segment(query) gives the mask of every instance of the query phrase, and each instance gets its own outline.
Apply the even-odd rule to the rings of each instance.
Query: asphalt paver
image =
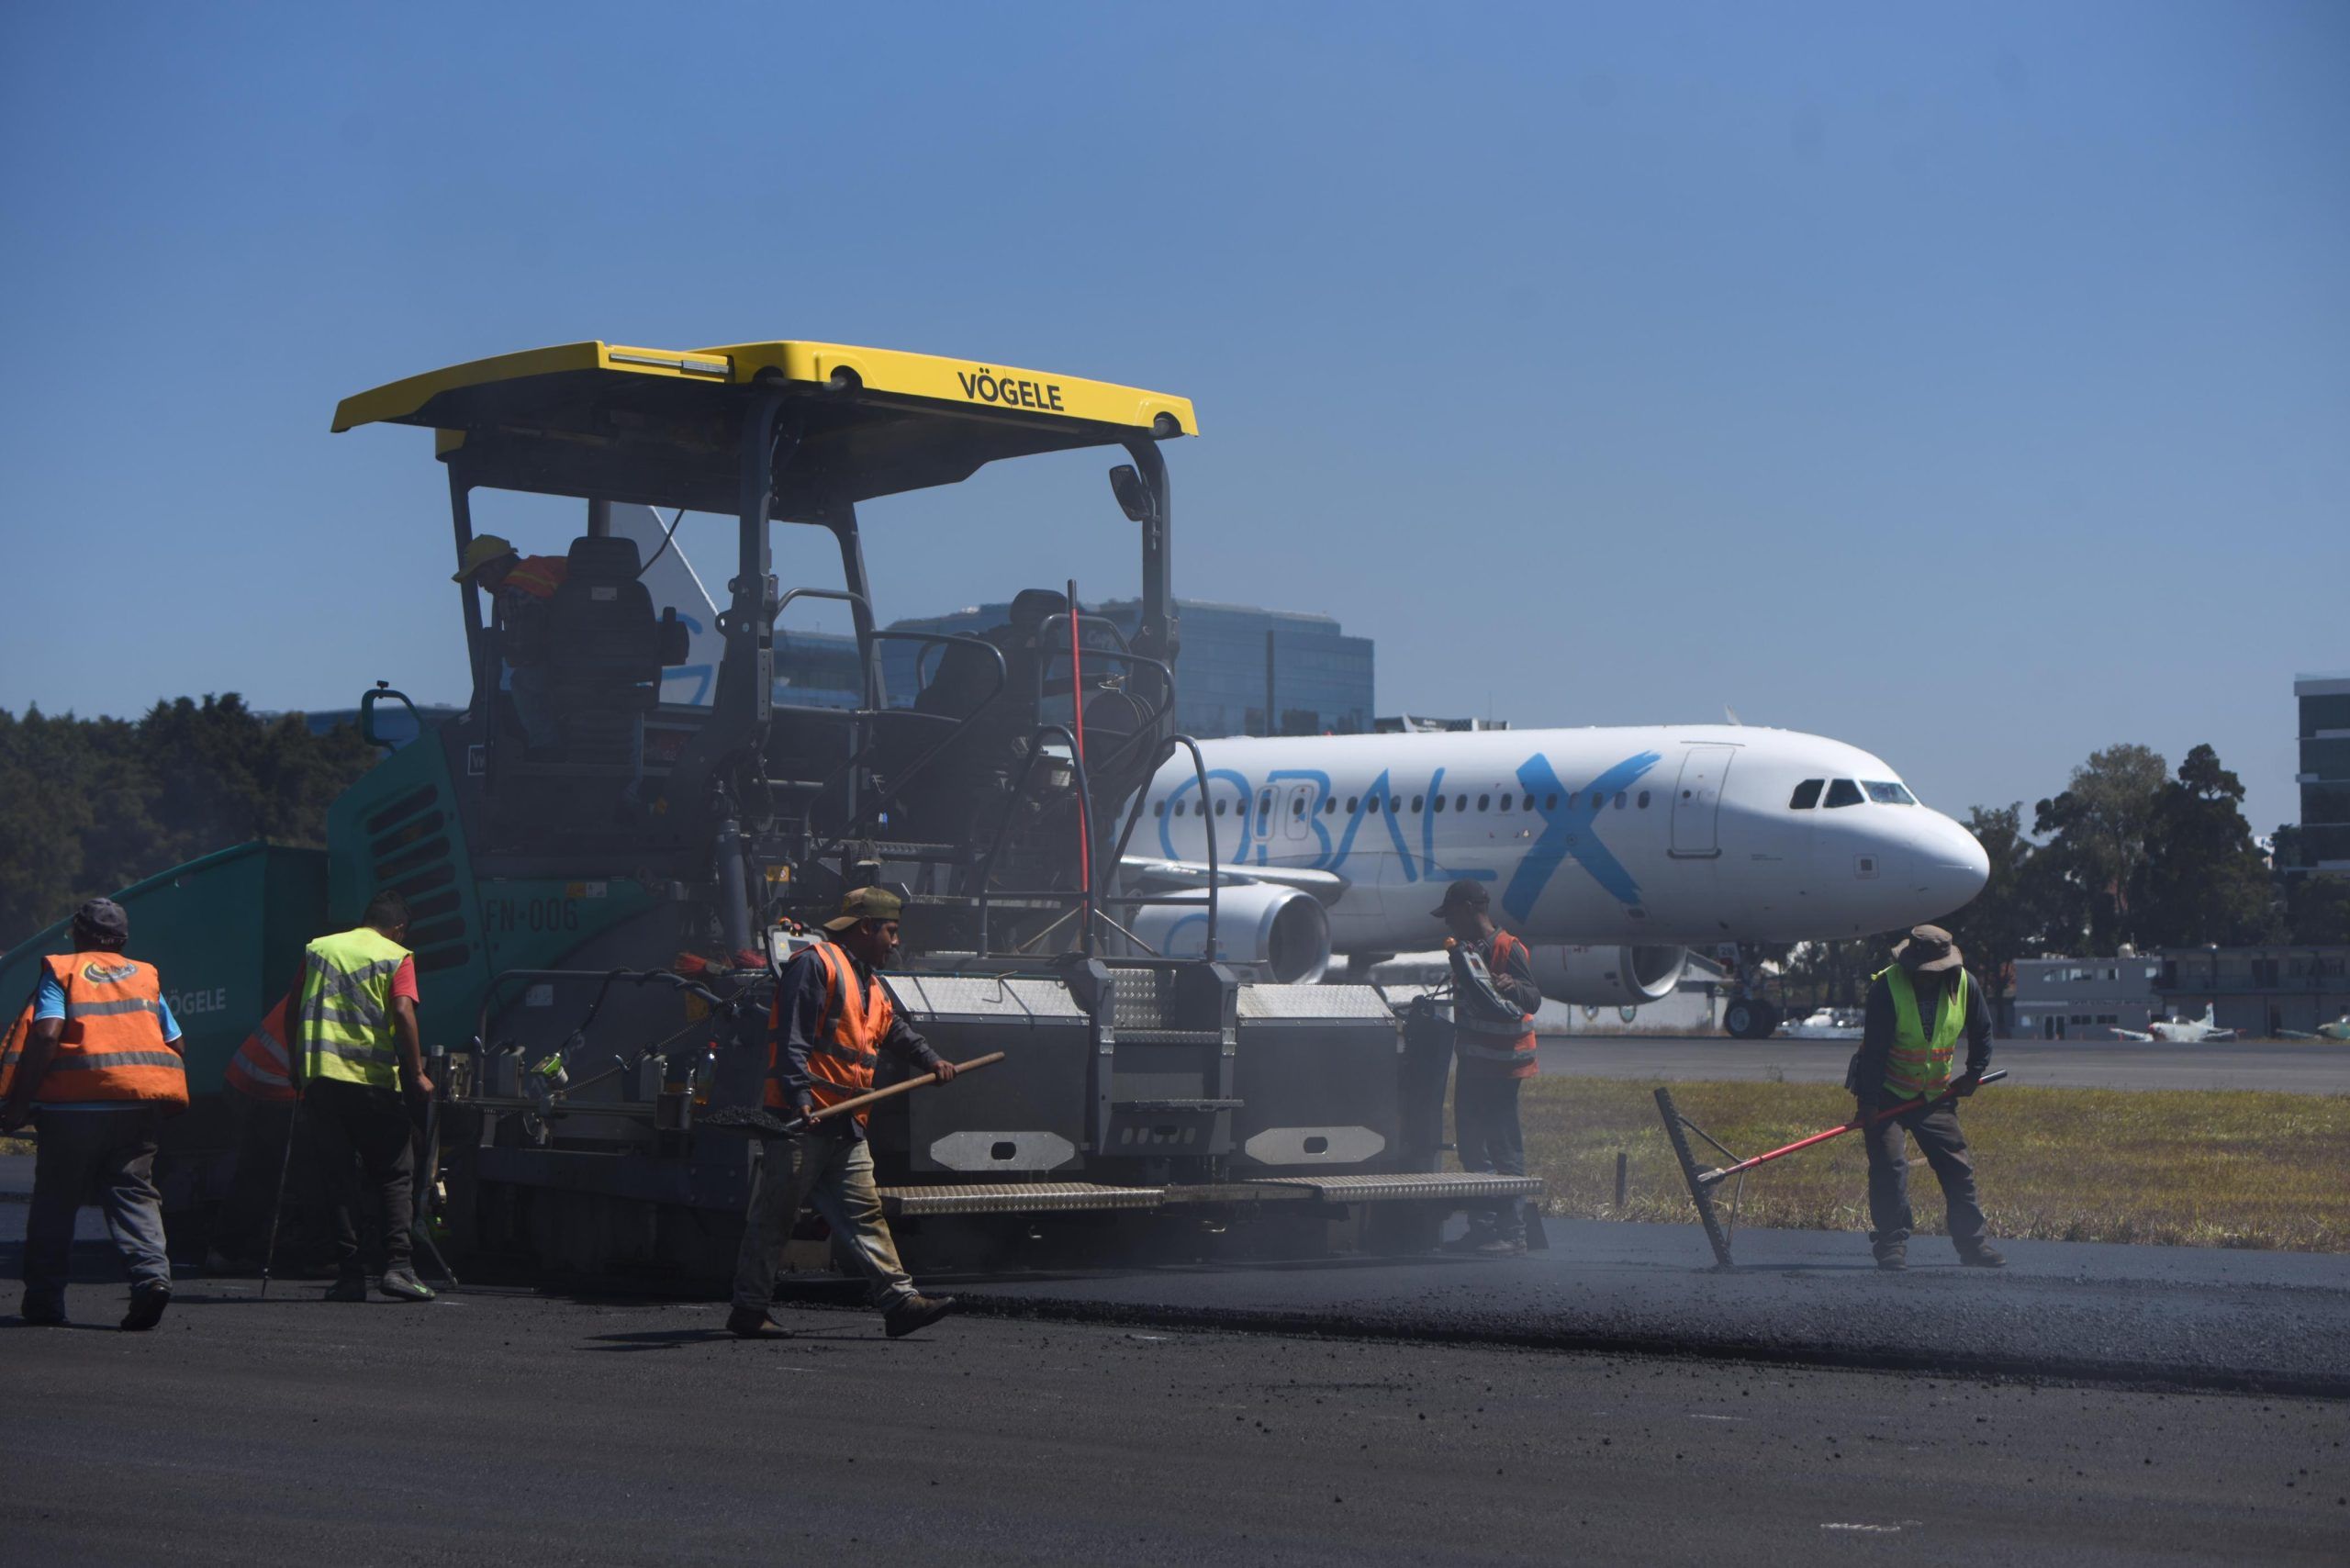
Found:
[[[2350,1540],[2350,1404],[1423,1343],[959,1318],[893,1343],[868,1312],[779,1309],[789,1338],[745,1343],[722,1332],[723,1305],[592,1301],[469,1292],[427,1305],[322,1304],[315,1283],[256,1298],[251,1282],[190,1282],[151,1334],[0,1325],[8,1485],[0,1491],[0,1562],[11,1564],[480,1564],[775,1562],[1360,1564],[1670,1562],[2106,1564],[2176,1562],[2339,1563]],[[111,1322],[121,1287],[77,1286],[76,1309]]]

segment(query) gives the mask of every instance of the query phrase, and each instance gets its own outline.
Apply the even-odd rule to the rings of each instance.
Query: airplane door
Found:
[[[1719,856],[1718,818],[1723,785],[1737,747],[1724,745],[1699,745],[1686,748],[1673,805],[1671,854],[1676,857],[1710,857]]]
[[[1298,782],[1288,789],[1281,807],[1281,832],[1286,840],[1302,841],[1310,837],[1310,826],[1307,818],[1313,808],[1312,785]]]

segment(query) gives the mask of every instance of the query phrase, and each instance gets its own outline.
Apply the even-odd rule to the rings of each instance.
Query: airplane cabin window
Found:
[[[1651,796],[1650,791],[1645,790],[1638,793],[1637,801],[1638,808],[1644,810],[1650,806]]]
[[[1432,798],[1431,810],[1438,812],[1443,812],[1446,809],[1447,801],[1445,797],[1438,795]]]
[[[1504,812],[1509,812],[1514,808],[1515,797],[1505,793],[1499,798],[1499,809]]]
[[[1482,794],[1477,798],[1476,808],[1479,812],[1484,812],[1490,809],[1490,796]]]
[[[1869,799],[1874,802],[1907,805],[1917,804],[1915,798],[1898,781],[1869,781],[1863,784]]]
[[[1827,781],[1818,778],[1803,780],[1796,786],[1790,800],[1790,810],[1810,810],[1816,807]]]
[[[1615,808],[1620,810],[1625,808],[1628,797],[1626,791],[1617,791],[1614,797],[1614,802]]]
[[[1259,816],[1270,815],[1272,808],[1272,793],[1269,790],[1260,794],[1258,806]]]
[[[1424,804],[1424,797],[1416,794],[1411,801],[1411,810],[1415,814],[1422,812]]]
[[[1455,812],[1465,812],[1468,808],[1468,798],[1465,793],[1455,796],[1454,808]]]
[[[1349,797],[1347,801],[1346,808],[1348,814],[1354,814],[1358,809],[1359,801],[1359,797]]]
[[[1292,817],[1302,817],[1306,812],[1306,799],[1302,793],[1293,801],[1292,809]]]
[[[1337,808],[1337,800],[1334,794],[1326,798],[1323,809],[1325,814],[1335,814]]]
[[[1838,778],[1830,783],[1824,806],[1830,809],[1852,806],[1862,802],[1863,795],[1856,782],[1846,778]]]
[[[1220,817],[1225,814],[1228,802],[1220,800],[1215,802],[1214,812],[1216,815]]]
[[[1166,802],[1162,801],[1155,804],[1153,813],[1155,818],[1164,818],[1167,812]]]
[[[1555,793],[1545,796],[1544,808],[1545,812],[1555,812],[1559,806],[1559,798]],[[1572,803],[1572,796],[1569,802]]]

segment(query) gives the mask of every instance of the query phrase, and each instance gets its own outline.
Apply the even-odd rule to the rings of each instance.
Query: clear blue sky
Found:
[[[259,707],[348,706],[375,677],[438,700],[463,695],[443,487],[420,431],[327,431],[338,397],[442,364],[580,337],[676,347],[792,335],[877,343],[1121,379],[1195,398],[1205,436],[1176,449],[1181,593],[1333,612],[1379,643],[1380,708],[1499,712],[1522,724],[1743,719],[1826,732],[1876,749],[1945,808],[2049,794],[2093,746],[2137,739],[2177,757],[2205,739],[2246,777],[2257,827],[2294,817],[2291,674],[2350,661],[2350,6],[2132,4],[1561,8],[1298,6],[8,6],[0,17],[8,374],[0,383],[0,497],[12,569],[0,630],[0,706],[134,714],[161,696],[238,689]],[[884,616],[927,613],[1075,575],[1091,596],[1133,591],[1135,552],[1089,456],[868,511]]]

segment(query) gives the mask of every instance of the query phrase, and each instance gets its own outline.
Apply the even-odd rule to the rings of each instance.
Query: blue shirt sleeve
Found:
[[[34,1017],[36,1021],[63,1019],[65,1001],[62,987],[54,975],[44,970],[36,996]],[[163,1038],[168,1042],[182,1038],[182,1032],[166,999],[158,998],[157,1008]]]

